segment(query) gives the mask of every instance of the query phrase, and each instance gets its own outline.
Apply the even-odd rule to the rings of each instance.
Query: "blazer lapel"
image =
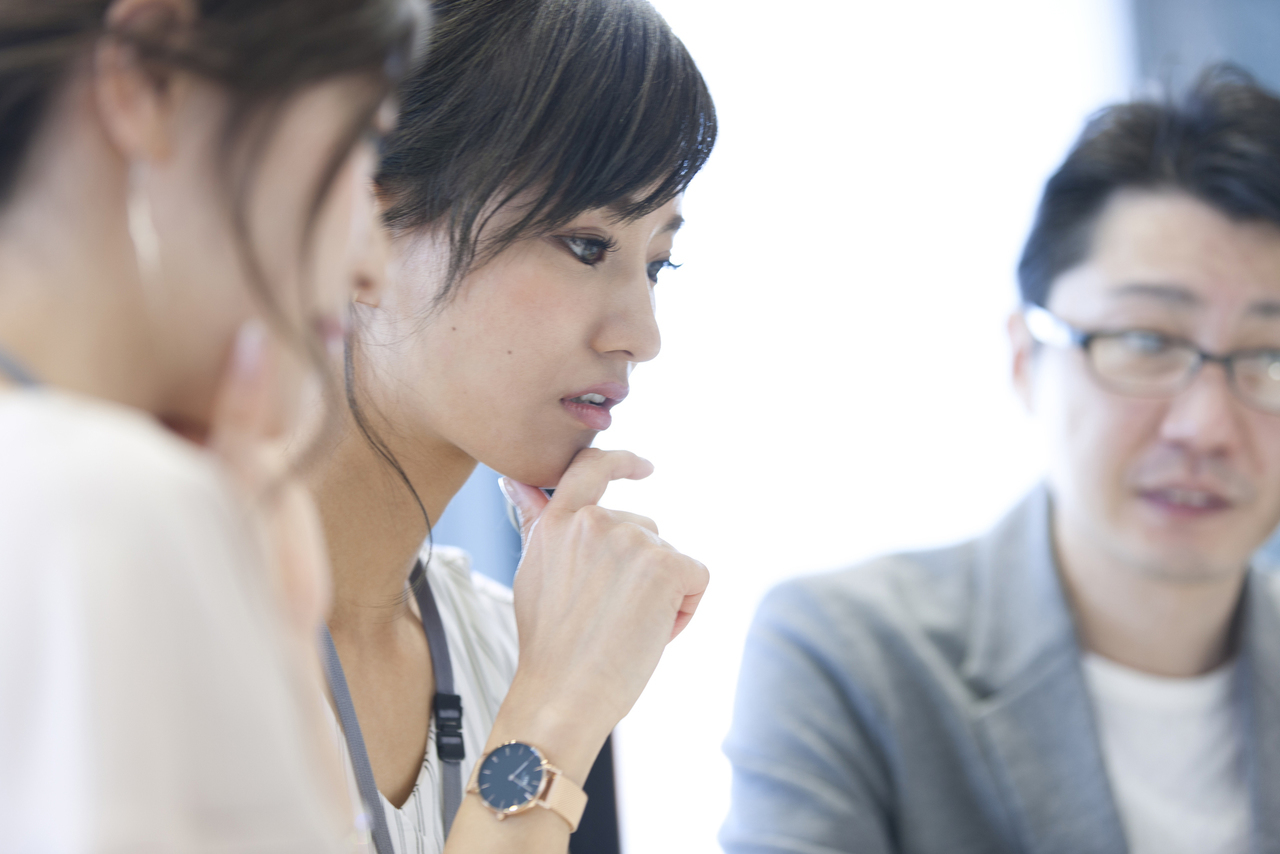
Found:
[[[1254,831],[1252,849],[1255,854],[1280,854],[1280,579],[1270,573],[1252,572],[1247,583],[1241,641],[1241,699],[1245,714],[1245,752],[1251,793]]]
[[[1128,848],[1107,778],[1091,704],[1081,668],[1079,646],[1052,555],[1048,494],[1042,487],[1025,501],[979,545],[975,619],[964,672],[968,681],[984,699],[975,706],[973,724],[987,752],[993,775],[1006,804],[1023,851],[1039,854],[1124,854]]]

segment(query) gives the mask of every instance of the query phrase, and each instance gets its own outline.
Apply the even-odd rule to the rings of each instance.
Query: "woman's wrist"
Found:
[[[615,722],[603,720],[601,714],[584,704],[578,704],[567,698],[548,696],[551,692],[538,690],[537,686],[522,684],[518,675],[499,712],[485,748],[486,754],[500,745],[512,741],[520,741],[538,748],[548,762],[556,766],[571,780],[582,786]]]

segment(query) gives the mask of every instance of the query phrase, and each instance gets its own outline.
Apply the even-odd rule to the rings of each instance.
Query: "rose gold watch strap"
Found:
[[[588,796],[578,785],[568,778],[556,767],[548,765],[544,769],[554,775],[538,804],[556,813],[568,823],[572,832],[576,831],[588,800]]]

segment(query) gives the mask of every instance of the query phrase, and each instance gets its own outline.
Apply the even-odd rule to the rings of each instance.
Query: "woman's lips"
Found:
[[[608,429],[612,421],[610,411],[613,406],[621,402],[628,395],[628,387],[618,383],[603,383],[579,391],[561,398],[560,403],[572,416],[589,429],[599,431]]]

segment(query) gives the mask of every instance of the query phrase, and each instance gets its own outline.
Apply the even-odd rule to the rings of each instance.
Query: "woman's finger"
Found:
[[[244,469],[256,451],[270,418],[272,388],[268,367],[268,345],[266,328],[259,319],[250,319],[240,328],[233,346],[230,363],[216,400],[209,438],[210,447],[225,459],[242,478],[247,473]]]
[[[654,471],[650,462],[628,451],[604,451],[588,447],[577,454],[560,480],[549,506],[559,511],[573,512],[587,505],[595,504],[602,498],[609,483],[617,479],[644,479]]]
[[[517,524],[523,544],[527,543],[533,528],[549,501],[546,495],[539,489],[503,476],[499,481],[500,488],[515,511]]]

